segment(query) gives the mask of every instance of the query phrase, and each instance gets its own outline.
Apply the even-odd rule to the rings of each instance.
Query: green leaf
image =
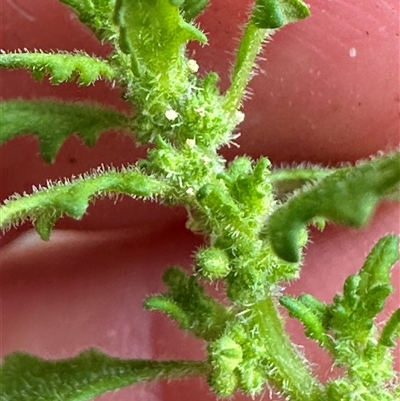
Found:
[[[14,69],[21,68],[30,70],[36,79],[42,79],[45,75],[49,75],[52,83],[57,84],[68,81],[72,81],[76,78],[78,83],[84,85],[89,85],[100,79],[112,80],[114,77],[114,71],[106,61],[98,58],[91,57],[83,53],[46,53],[35,51],[37,52],[22,52],[4,53],[0,54],[0,68]]]
[[[280,207],[272,214],[267,223],[268,236],[277,255],[286,261],[295,262],[299,261],[298,239],[305,225],[317,217],[321,217],[336,223],[352,227],[361,227],[369,221],[377,205],[389,190],[400,183],[400,153],[395,153],[384,157],[375,159],[369,162],[365,162],[354,167],[341,169],[300,191]]]
[[[336,295],[332,304],[328,306],[329,312],[326,317],[325,324],[330,328],[334,330],[336,338],[341,339],[356,338],[360,341],[364,341],[368,336],[373,325],[376,317],[383,309],[386,298],[394,291],[391,285],[390,270],[399,258],[399,237],[395,235],[387,235],[379,240],[368,255],[364,264],[358,273],[350,276],[346,279],[343,290],[343,295]],[[392,335],[393,322],[391,322],[385,332],[383,342],[388,343]]]
[[[20,135],[35,134],[39,137],[41,155],[46,162],[53,162],[58,151],[65,140],[69,135],[78,134],[87,146],[93,146],[101,133],[108,130],[115,129],[128,130],[128,116],[111,109],[106,109],[99,105],[87,103],[79,103],[55,102],[48,100],[27,101],[23,100],[12,100],[0,103],[1,124],[0,129],[0,144]]]
[[[360,297],[364,296],[366,298],[368,297],[367,293],[376,286],[390,284],[390,270],[399,259],[399,237],[396,235],[388,235],[380,239],[368,255],[364,264],[359,273],[360,282],[357,288]]]
[[[364,264],[358,274],[359,280],[357,285],[355,285],[352,293],[344,288],[344,303],[351,310],[350,320],[355,323],[359,322],[366,327],[371,326],[376,315],[383,310],[386,298],[393,292],[390,276],[390,270],[399,259],[399,237],[395,235],[387,235],[379,240],[368,255]],[[351,305],[354,296],[357,300],[352,308]]]
[[[123,194],[148,198],[154,196],[161,195],[169,187],[155,179],[145,175],[133,166],[117,171],[111,168],[107,170],[100,169],[65,182],[49,183],[47,188],[38,187],[32,195],[15,195],[4,202],[0,209],[0,228],[4,231],[15,225],[28,219],[32,222],[43,240],[48,240],[56,220],[64,214],[76,219],[81,219],[94,197],[115,194]]]
[[[112,17],[115,1],[116,0],[58,0],[61,2],[71,7],[77,15],[80,21],[91,29],[99,39],[109,39],[115,32],[115,28],[112,23]]]
[[[307,336],[316,340],[336,357],[341,353],[342,362],[352,354],[344,351],[351,346],[371,347],[378,356],[382,356],[376,347],[374,320],[383,309],[386,298],[392,293],[389,271],[399,258],[399,238],[395,235],[387,235],[379,240],[369,254],[363,266],[358,273],[350,276],[346,279],[343,290],[343,295],[337,294],[334,299],[332,304],[326,305],[307,293],[296,298],[289,296],[283,296],[278,300],[289,312],[290,316],[298,319],[305,327]],[[391,316],[382,332],[379,344],[389,347],[395,345],[394,340],[400,334],[400,309]],[[365,351],[364,355],[366,359],[371,358],[372,354]],[[353,363],[350,358],[348,362]]]
[[[54,361],[46,360],[24,353],[15,353],[5,357],[4,362],[1,367],[0,374],[2,378],[1,401],[82,401],[90,400],[99,395],[140,382],[166,378],[173,378],[192,375],[199,375],[205,373],[205,363],[200,361],[154,361],[121,359],[108,356],[98,350],[90,349],[72,358]]]
[[[280,304],[286,308],[289,312],[289,315],[298,319],[304,326],[306,330],[305,331],[306,336],[315,340],[321,345],[328,347],[330,346],[329,339],[326,334],[323,326],[322,315],[320,315],[319,311],[315,312],[314,307],[310,307],[302,298],[297,299],[290,296],[282,296],[279,300]]]
[[[189,330],[191,326],[190,320],[185,311],[183,311],[181,307],[177,305],[175,301],[166,296],[160,295],[150,297],[145,300],[144,307],[149,310],[155,311],[159,311],[165,313],[170,319],[174,320],[179,323],[179,328],[182,330]]]
[[[302,0],[256,0],[254,10],[252,16],[253,23],[259,28],[266,29],[276,29],[293,22],[306,18],[310,15],[310,11],[307,5]]]
[[[164,273],[163,280],[168,287],[168,294],[149,297],[144,304],[144,308],[152,310],[157,310],[165,313],[172,319],[177,321],[181,329],[190,330],[194,335],[207,341],[215,339],[220,336],[225,327],[227,321],[231,316],[224,306],[220,304],[213,298],[205,294],[204,288],[199,284],[194,276],[189,276],[183,271],[177,268],[171,268]]]

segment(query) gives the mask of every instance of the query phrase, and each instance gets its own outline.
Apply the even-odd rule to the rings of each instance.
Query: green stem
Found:
[[[254,69],[256,58],[262,46],[262,44],[267,35],[273,31],[270,30],[257,28],[253,23],[249,22],[246,27],[238,49],[235,67],[231,77],[231,85],[225,95],[225,102],[224,106],[227,111],[233,113],[239,108],[248,83],[250,81],[253,69]]]
[[[266,347],[267,353],[266,357],[274,368],[270,375],[271,380],[277,388],[292,400],[299,401],[321,401],[323,398],[323,386],[314,378],[305,364],[304,359],[294,347],[290,339],[286,333],[277,309],[272,299],[268,298],[259,302],[253,307],[254,319],[259,328],[261,336],[266,339]]]

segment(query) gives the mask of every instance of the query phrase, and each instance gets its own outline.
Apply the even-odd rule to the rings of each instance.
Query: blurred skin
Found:
[[[142,311],[141,302],[147,295],[162,291],[161,274],[168,265],[177,265],[190,268],[192,254],[203,239],[185,230],[185,214],[183,210],[126,199],[116,204],[111,200],[98,201],[80,223],[65,218],[58,225],[49,243],[41,242],[36,234],[26,226],[7,234],[3,239],[2,259],[2,354],[23,350],[49,358],[67,357],[93,346],[120,357],[172,359],[187,358],[198,359],[204,357],[203,344],[179,332],[167,318],[156,313]],[[276,34],[262,56],[268,60],[260,61],[258,75],[252,80],[250,100],[245,103],[246,120],[240,128],[239,148],[222,149],[228,160],[241,153],[256,157],[266,155],[276,164],[307,161],[330,165],[364,158],[381,150],[393,149],[399,142],[399,0],[365,0],[353,2],[310,0],[313,18],[287,27]],[[367,228],[359,231],[329,226],[323,234],[312,231],[301,279],[288,285],[288,293],[308,292],[325,301],[330,301],[335,293],[340,291],[345,278],[360,268],[367,253],[381,236],[388,233],[399,233],[399,205],[387,203],[381,206]],[[1,151],[2,174],[1,199],[15,192],[31,191],[32,185],[83,172],[102,163],[118,166],[132,162],[145,155],[145,149],[136,147],[129,138],[110,133],[102,136],[94,149],[86,149],[77,138],[70,138],[61,150],[54,165],[46,165],[39,159],[36,138],[30,137],[20,138],[4,145]],[[85,49],[89,54],[104,55],[108,53],[66,7],[53,0],[4,0],[1,5],[2,49]],[[201,26],[209,36],[210,46],[202,48],[192,44],[191,51],[204,71],[214,70],[220,72],[222,88],[226,88],[227,76],[240,26],[245,21],[248,2],[241,0],[213,0],[210,9],[200,18]],[[46,81],[36,84],[25,71],[1,72],[1,96],[5,99],[17,97],[29,98],[52,97],[72,100],[92,100],[127,110],[117,91],[102,83],[86,88],[67,83],[54,88]],[[144,385],[100,397],[104,401],[190,399],[194,401],[214,400],[203,379],[189,379],[185,381]],[[296,343],[304,345],[306,354],[317,365],[315,369],[323,381],[331,374],[329,358],[313,344],[304,338],[299,323],[288,321],[288,327]],[[390,299],[381,321],[400,303],[397,291]],[[393,281],[398,288],[399,266],[393,270]],[[234,400],[247,399],[239,395]]]

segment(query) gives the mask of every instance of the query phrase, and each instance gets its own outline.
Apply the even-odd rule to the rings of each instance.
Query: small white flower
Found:
[[[235,121],[238,124],[244,121],[245,117],[245,114],[242,112],[238,110],[236,111],[235,112],[235,117],[234,115]]]
[[[165,116],[168,120],[173,121],[178,118],[179,115],[178,114],[175,110],[171,109],[170,109],[165,112]]]
[[[190,187],[186,190],[186,194],[190,196],[194,196],[195,192],[194,194],[194,189]]]
[[[199,69],[199,66],[195,59],[190,59],[189,61],[188,59],[187,65],[191,73],[197,73]]]
[[[200,115],[202,117],[206,116],[205,115],[205,109],[202,107],[200,107],[194,110],[194,111]]]
[[[196,146],[196,142],[195,139],[189,139],[189,137],[186,141],[186,145],[190,148],[192,149]]]

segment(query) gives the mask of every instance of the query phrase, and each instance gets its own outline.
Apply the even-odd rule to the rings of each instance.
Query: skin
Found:
[[[185,211],[127,199],[116,204],[108,200],[99,201],[81,222],[63,219],[47,244],[26,226],[3,236],[2,265],[2,354],[23,350],[50,358],[66,357],[93,346],[120,357],[172,359],[203,357],[202,344],[177,330],[163,315],[142,311],[141,302],[147,295],[162,291],[161,274],[169,264],[190,268],[192,252],[203,240],[185,230]],[[350,4],[339,1],[309,0],[314,17],[283,29],[265,49],[258,74],[252,82],[252,97],[245,105],[246,120],[240,128],[239,149],[233,147],[222,151],[229,160],[236,155],[269,156],[274,164],[308,161],[334,166],[339,162],[356,160],[398,146],[399,75],[398,70],[399,41],[397,0],[365,0]],[[345,278],[360,268],[367,253],[379,237],[390,232],[399,233],[399,205],[387,203],[381,206],[368,226],[360,231],[331,226],[322,234],[313,231],[300,281],[288,285],[288,292],[294,294],[308,292],[325,301],[330,301],[335,293],[340,291]],[[1,152],[2,174],[1,199],[15,192],[29,191],[32,185],[85,171],[102,163],[120,166],[144,156],[144,150],[136,147],[130,139],[110,133],[103,136],[94,149],[87,149],[75,138],[69,139],[60,152],[54,165],[45,165],[39,158],[36,140],[30,137],[20,138],[4,145]],[[5,49],[27,48],[83,50],[103,56],[108,53],[65,7],[52,0],[34,0],[27,2],[7,0],[2,5],[2,28],[1,47]],[[209,34],[210,46],[206,48],[190,47],[203,71],[216,70],[222,75],[222,88],[227,86],[227,71],[231,64],[235,38],[239,37],[239,27],[245,20],[247,7],[244,1],[214,0],[209,10],[200,19],[202,27]],[[123,108],[118,92],[101,83],[89,88],[78,88],[71,83],[52,88],[47,81],[35,84],[26,72],[2,72],[1,94],[4,99],[20,96],[25,98],[46,97],[80,100],[92,100]],[[182,382],[143,385],[100,398],[104,401],[189,399],[196,401],[214,400],[203,379],[189,379]],[[307,356],[317,365],[316,370],[323,381],[331,374],[329,358],[303,335],[299,323],[288,321],[288,327],[296,343],[304,345]],[[399,305],[398,292],[390,298],[381,320]],[[393,283],[399,283],[399,266],[393,270]],[[239,395],[234,400],[247,399]]]

